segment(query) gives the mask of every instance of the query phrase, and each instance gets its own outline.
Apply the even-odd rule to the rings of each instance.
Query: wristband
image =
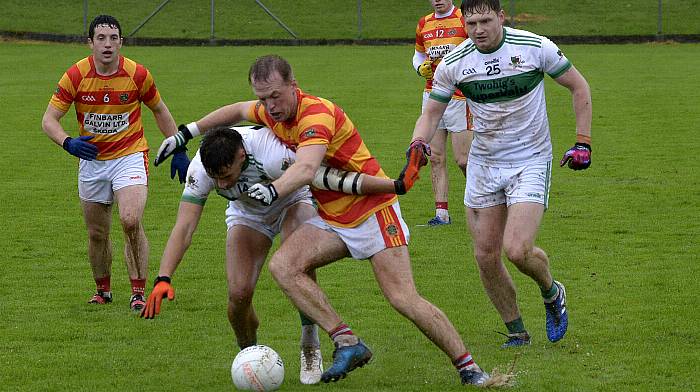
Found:
[[[192,139],[193,138],[198,136],[201,134],[200,130],[197,125],[196,122],[192,122],[188,124],[185,126],[190,133]]]
[[[165,282],[169,284],[171,283],[171,278],[167,276],[159,276],[155,279],[154,284],[155,287],[159,282]]]
[[[576,138],[576,142],[579,143],[586,144],[590,146],[591,142],[591,137],[590,135],[586,135],[579,133],[577,133]]]

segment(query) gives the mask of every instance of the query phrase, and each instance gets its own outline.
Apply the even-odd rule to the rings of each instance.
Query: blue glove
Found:
[[[98,148],[94,145],[86,141],[93,139],[95,136],[81,136],[76,139],[68,137],[64,140],[62,145],[64,149],[69,153],[81,159],[90,161],[96,159],[98,152]]]
[[[172,158],[171,163],[171,179],[175,178],[176,173],[178,174],[179,182],[185,184],[187,172],[190,161],[186,153],[187,149],[184,145],[176,149]]]

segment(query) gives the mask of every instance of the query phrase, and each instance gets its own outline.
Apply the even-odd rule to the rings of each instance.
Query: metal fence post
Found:
[[[358,32],[357,39],[360,40],[362,39],[362,0],[357,0],[357,6]]]
[[[211,0],[211,15],[210,36],[210,42],[214,43],[215,39],[215,0]]]
[[[83,19],[84,31],[84,35],[87,36],[88,32],[87,17],[88,19],[88,0],[84,0],[83,7]]]
[[[657,26],[657,39],[663,39],[662,26],[662,0],[658,0],[658,5]]]
[[[514,20],[515,14],[515,0],[510,0],[510,12],[509,10],[510,16],[510,26],[511,28],[515,28],[515,18]]]

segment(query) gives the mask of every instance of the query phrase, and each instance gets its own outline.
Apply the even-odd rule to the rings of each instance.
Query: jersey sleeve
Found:
[[[202,164],[199,152],[197,153],[190,163],[187,173],[187,178],[184,189],[182,194],[181,201],[189,202],[203,206],[207,199],[209,194],[214,188],[214,182],[207,174]]]
[[[426,52],[425,45],[423,39],[423,35],[422,31],[425,24],[425,17],[422,17],[419,21],[416,28],[415,47],[415,51],[420,53],[424,53]]]
[[[542,41],[541,62],[542,60],[542,70],[552,78],[557,78],[570,69],[572,65],[570,62],[558,47],[552,41],[543,36]]]
[[[139,97],[142,102],[151,109],[153,109],[160,103],[161,99],[160,95],[153,78],[149,70],[139,64],[137,66],[134,78],[138,88],[139,88]]]
[[[63,112],[67,112],[74,100],[78,90],[74,84],[74,81],[70,74],[72,69],[64,73],[57,86],[49,102],[53,106],[57,109]],[[77,71],[76,67],[75,71]]]
[[[446,62],[441,61],[436,68],[433,78],[432,90],[430,94],[431,99],[444,103],[448,103],[456,89],[454,80],[456,79],[451,75],[452,71],[450,67],[447,66]]]

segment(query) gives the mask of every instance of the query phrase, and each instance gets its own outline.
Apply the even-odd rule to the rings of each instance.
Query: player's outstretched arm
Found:
[[[195,231],[203,210],[203,206],[185,201],[181,201],[175,226],[172,230],[162,257],[157,278],[154,283],[154,287],[147,299],[146,304],[140,316],[152,320],[160,311],[162,300],[166,297],[170,300],[174,299],[174,290],[171,284],[171,278],[183,258],[186,251],[191,244],[192,236]]]
[[[156,106],[151,109],[154,115],[158,127],[161,132],[166,138],[175,135],[178,130],[177,126],[168,108],[162,99]],[[185,183],[187,171],[190,161],[186,153],[187,149],[184,145],[172,151],[173,157],[171,161],[171,179],[174,179],[177,173],[179,183]],[[160,163],[157,156],[156,161],[156,165]]]
[[[190,123],[186,125],[180,125],[176,134],[168,137],[163,141],[158,151],[154,164],[157,166],[163,162],[179,148],[187,144],[188,141],[217,126],[234,125],[245,120],[253,121],[248,116],[251,106],[256,104],[258,101],[246,101],[244,102],[239,102],[222,107],[208,114],[198,121]]]
[[[329,167],[323,165],[317,170],[311,185],[318,189],[331,190],[351,194],[361,195],[366,194],[384,193],[389,194],[404,194],[405,192],[401,193],[402,185],[398,184],[398,180],[374,176],[357,172],[351,172]]]

